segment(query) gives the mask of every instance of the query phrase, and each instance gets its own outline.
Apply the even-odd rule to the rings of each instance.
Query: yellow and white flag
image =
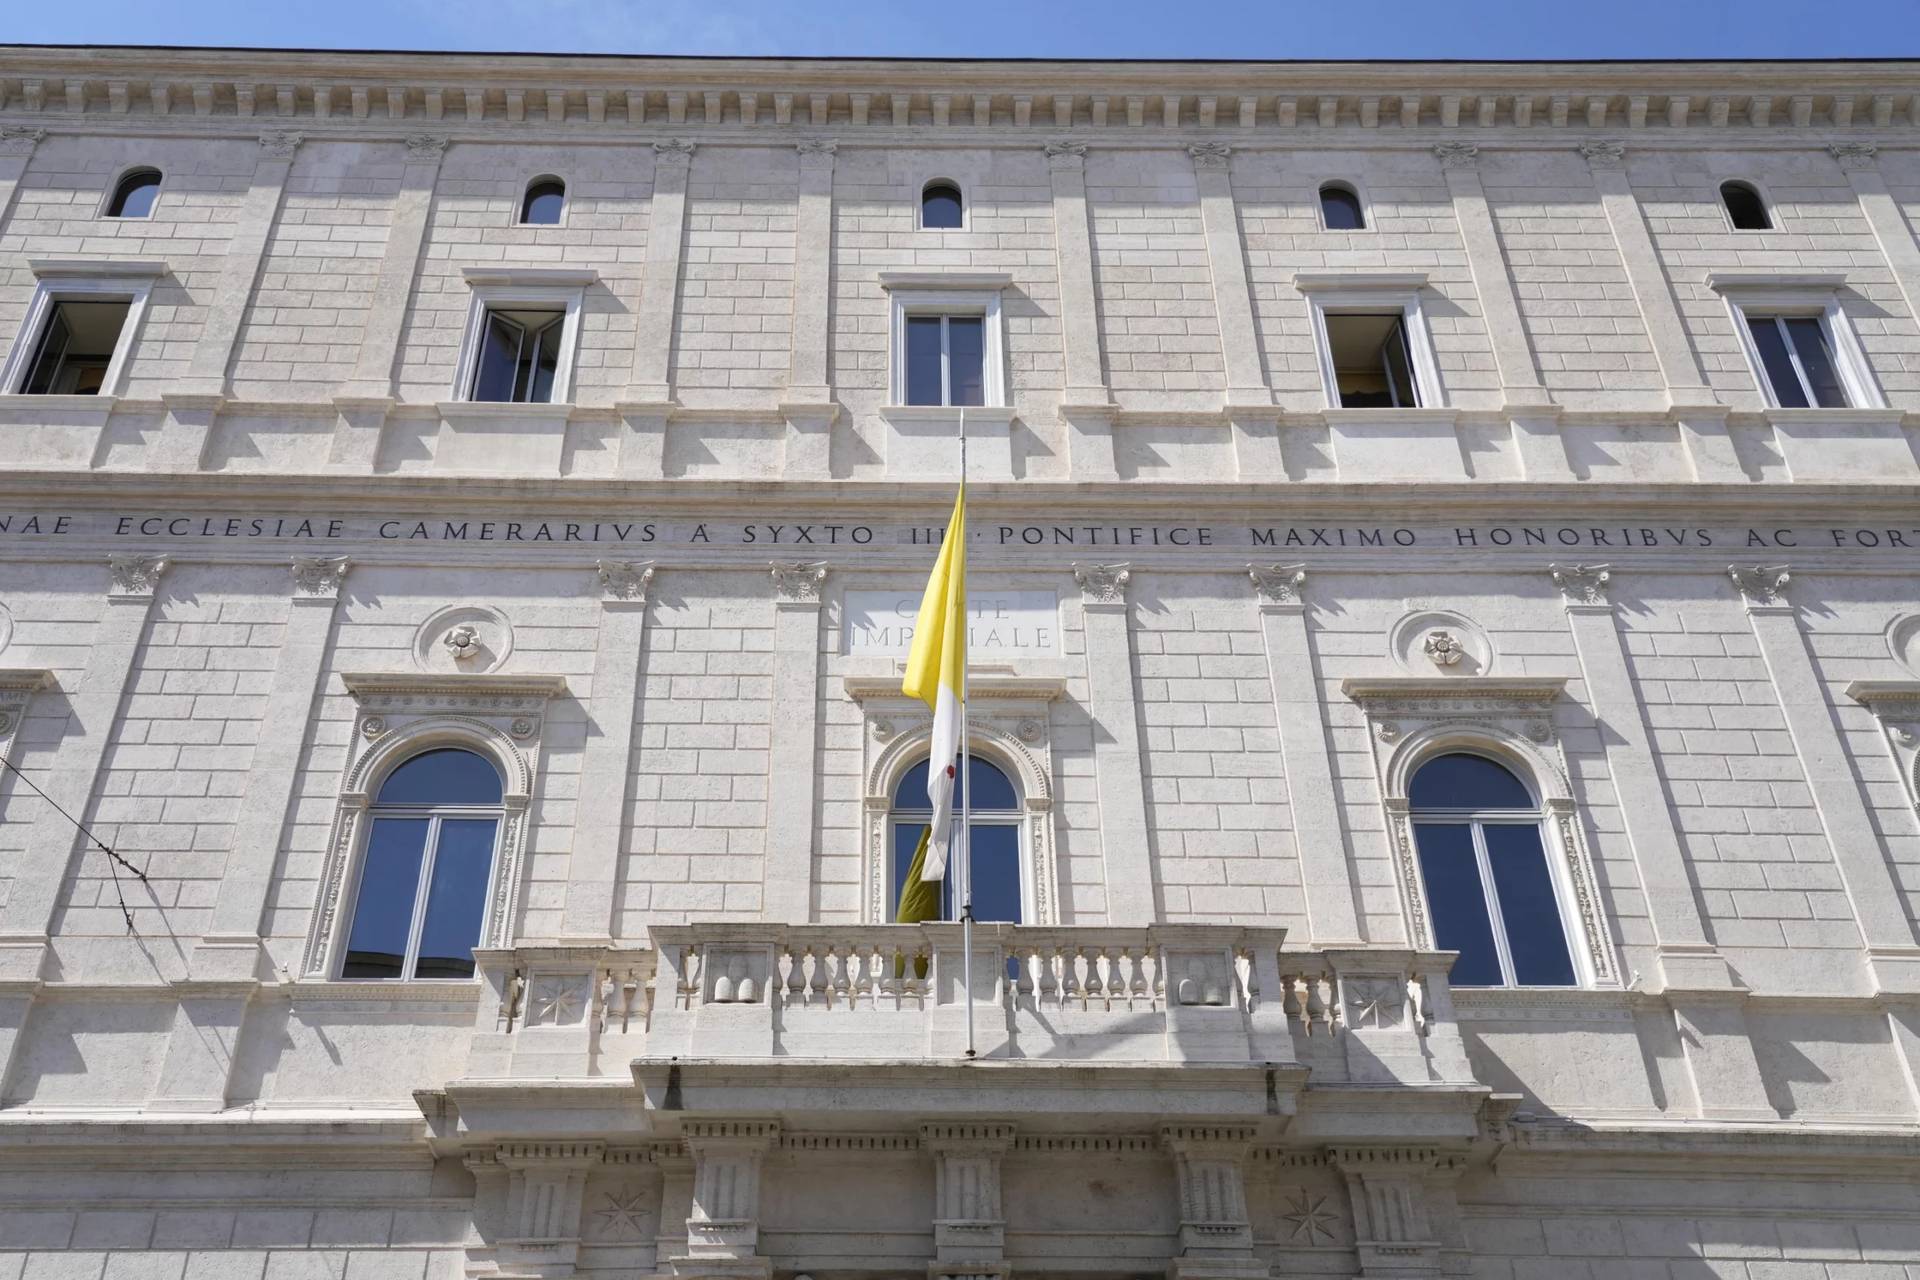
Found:
[[[965,594],[965,487],[961,484],[941,549],[921,604],[903,682],[903,694],[923,700],[934,712],[928,785],[932,814],[929,839],[920,878],[930,882],[944,879],[953,832],[954,763],[962,740],[961,705],[967,661],[967,614]]]

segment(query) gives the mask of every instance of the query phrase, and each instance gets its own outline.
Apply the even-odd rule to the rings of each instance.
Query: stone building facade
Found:
[[[1412,65],[834,62],[9,48],[0,54],[0,1126],[0,1280],[438,1280],[466,1276],[1366,1277],[1370,1280],[1889,1280],[1920,1264],[1920,514],[1920,70],[1907,63]],[[897,687],[908,626],[953,494],[962,416],[968,441],[981,874],[1000,902],[965,973],[954,923],[890,924],[929,723]]]

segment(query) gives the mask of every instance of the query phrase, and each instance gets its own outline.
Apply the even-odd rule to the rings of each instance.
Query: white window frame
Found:
[[[1427,276],[1419,273],[1368,276],[1360,273],[1296,273],[1294,286],[1307,297],[1326,410],[1398,414],[1450,407],[1421,299]],[[1419,404],[1388,409],[1346,409],[1341,404],[1326,319],[1329,314],[1378,314],[1398,310],[1402,316]]]
[[[165,264],[148,262],[56,263],[29,263],[39,279],[4,365],[0,367],[0,393],[19,396],[55,303],[126,300],[129,305],[98,395],[86,397],[91,400],[122,394],[128,373],[132,352],[155,280],[165,272]]]
[[[435,805],[381,804],[376,800],[368,806],[355,858],[353,890],[331,978],[344,981],[412,982],[471,982],[474,978],[422,978],[411,972],[417,964],[433,870],[439,856],[441,827],[446,819],[492,819],[496,824],[489,856],[488,874],[475,948],[485,947],[487,911],[494,900],[500,868],[500,854],[508,817],[504,802],[488,805],[439,804]],[[363,884],[374,826],[380,819],[424,819],[428,820],[427,836],[415,888],[401,974],[391,979],[347,978],[343,976]],[[463,750],[480,757],[498,770],[498,765],[486,751],[454,743],[430,746],[401,758],[387,770],[387,777],[413,759],[437,749]]]
[[[572,212],[573,200],[573,182],[563,175],[550,170],[541,170],[527,176],[521,185],[509,211],[510,225],[534,230],[565,228]],[[561,218],[553,224],[531,223],[521,220],[528,193],[533,185],[546,181],[559,182],[563,187]]]
[[[1591,987],[1591,967],[1572,924],[1578,918],[1564,866],[1566,859],[1558,855],[1557,839],[1536,787],[1510,763],[1490,753],[1454,748],[1433,753],[1411,770],[1410,777],[1433,759],[1445,754],[1474,754],[1492,761],[1514,775],[1533,801],[1531,809],[1409,808],[1408,821],[1418,855],[1420,824],[1468,826],[1501,978],[1500,989],[1556,990]],[[1483,829],[1486,825],[1531,826],[1537,831],[1574,980],[1568,985],[1542,986],[1520,983],[1516,976],[1506,922],[1498,898]],[[1426,883],[1423,857],[1415,856],[1415,874],[1419,876],[1429,932],[1438,935],[1431,886]]]
[[[1790,412],[1842,412],[1848,409],[1885,409],[1889,405],[1874,375],[1859,335],[1842,305],[1839,293],[1844,276],[1721,272],[1709,272],[1706,284],[1724,297],[1733,327],[1763,401],[1769,409]],[[1811,405],[1806,409],[1783,410],[1748,327],[1749,314],[1756,318],[1819,318],[1849,404],[1842,409],[1826,409]],[[1799,357],[1789,344],[1789,351],[1798,372]]]
[[[968,197],[966,185],[955,178],[937,175],[923,179],[914,193],[914,215],[916,231],[961,233],[971,230],[972,200]],[[960,226],[955,228],[930,228],[924,224],[924,208],[926,191],[930,186],[943,184],[950,186],[959,193],[962,218]]]
[[[1330,175],[1314,181],[1311,198],[1317,227],[1321,232],[1338,235],[1371,234],[1377,229],[1373,208],[1365,190],[1358,181],[1344,176]],[[1321,192],[1329,185],[1344,187],[1349,190],[1360,204],[1363,226],[1358,229],[1334,229],[1326,225],[1324,207],[1321,201]]]
[[[1740,174],[1726,174],[1713,179],[1713,197],[1727,233],[1739,235],[1760,235],[1784,231],[1778,207],[1764,185],[1756,179]],[[1723,187],[1730,183],[1737,183],[1751,188],[1760,200],[1769,224],[1768,228],[1760,229],[1735,227],[1723,194]]]
[[[111,217],[112,221],[151,221],[158,212],[162,200],[167,194],[166,171],[156,164],[141,162],[126,166],[116,173],[96,205],[95,219],[109,220],[108,211],[119,188],[135,172],[150,171],[159,176],[159,182],[153,204],[145,215],[122,215]]]
[[[551,401],[530,404],[571,404],[584,290],[598,278],[593,271],[547,270],[499,270],[468,268],[464,274],[472,292],[450,399],[459,403],[486,404],[471,398],[489,311],[530,308],[561,309],[564,315],[560,348]]]
[[[983,317],[983,408],[1002,408],[1006,406],[1005,346],[1000,292],[1011,281],[1007,275],[995,273],[935,275],[883,274],[880,281],[890,297],[889,404],[918,410],[957,411],[960,406],[907,406],[907,319],[912,316]]]

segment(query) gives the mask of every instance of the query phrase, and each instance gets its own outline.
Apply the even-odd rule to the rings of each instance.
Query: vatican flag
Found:
[[[965,487],[961,484],[943,542],[920,607],[902,688],[904,694],[924,701],[934,712],[928,785],[932,816],[930,838],[920,873],[924,882],[944,879],[952,840],[955,761],[961,742],[961,720],[967,659],[967,616],[965,596]]]

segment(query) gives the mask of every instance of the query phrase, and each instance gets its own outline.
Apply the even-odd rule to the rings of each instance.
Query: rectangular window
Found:
[[[905,385],[907,405],[952,406],[980,406],[986,404],[985,321],[981,315],[909,315],[906,319]]]
[[[1419,390],[1415,378],[1403,311],[1375,313],[1327,313],[1325,325],[1340,408],[1399,408],[1420,406]]]
[[[561,348],[566,312],[559,310],[532,310],[493,308],[486,311],[469,399],[486,402],[550,403],[553,399],[555,383],[561,360]]]
[[[96,395],[101,393],[132,304],[125,298],[109,300],[56,300],[49,306],[46,321],[18,391],[24,395]]]
[[[1839,372],[1824,321],[1813,315],[1794,316],[1747,314],[1745,320],[1764,374],[1776,404],[1783,408],[1846,408],[1851,404]]]

